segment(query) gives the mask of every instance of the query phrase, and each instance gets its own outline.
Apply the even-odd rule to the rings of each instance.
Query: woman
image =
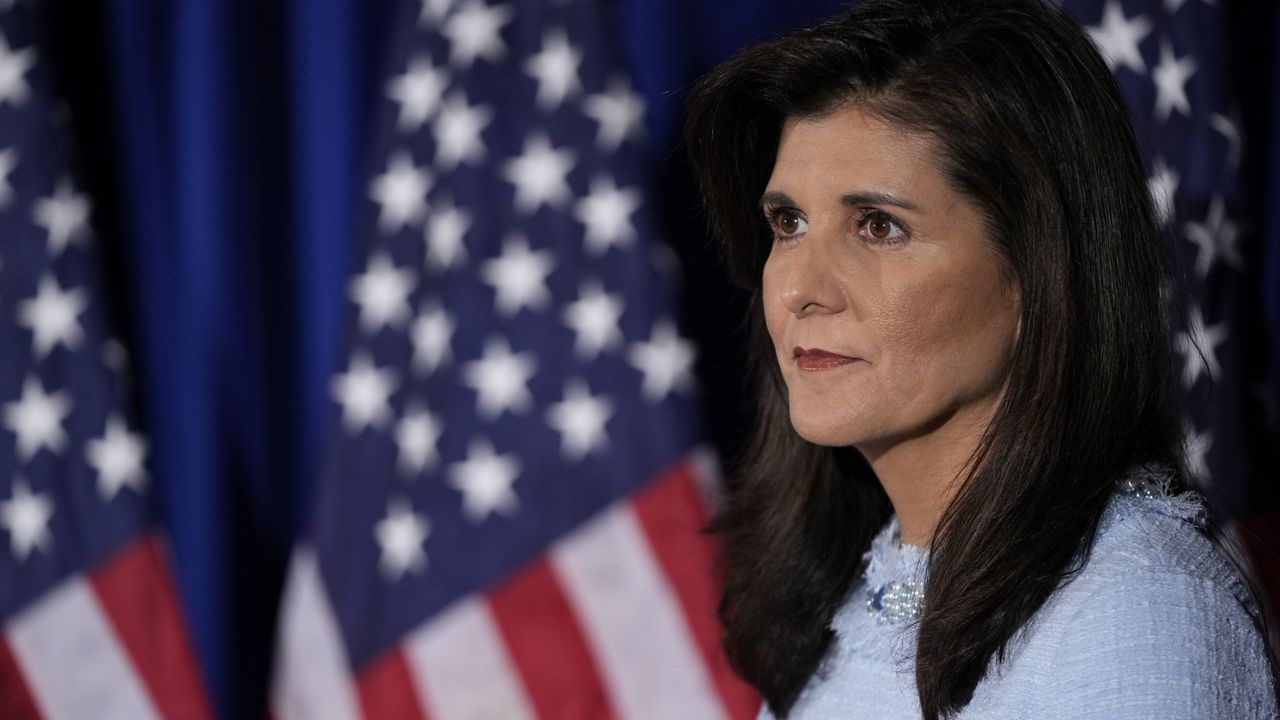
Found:
[[[1213,545],[1199,497],[1188,492],[1169,377],[1169,334],[1161,299],[1170,271],[1126,111],[1106,65],[1077,27],[1046,3],[984,0],[871,0],[824,24],[748,49],[714,70],[692,93],[684,140],[735,279],[753,290],[761,416],[751,455],[718,523],[726,542],[727,584],[721,607],[729,656],[777,717],[1214,718],[1275,717],[1274,675],[1255,604],[1236,570]]]

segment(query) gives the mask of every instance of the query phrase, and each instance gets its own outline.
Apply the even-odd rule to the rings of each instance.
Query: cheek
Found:
[[[929,385],[935,392],[938,387],[988,383],[1002,372],[1016,325],[1017,305],[1003,289],[1004,280],[984,267],[920,278],[898,284],[892,292],[885,295],[875,315],[875,323],[893,371],[888,379],[905,393],[918,395]]]
[[[950,321],[956,315],[954,289],[938,279],[925,274],[920,276],[911,276],[888,283],[869,314],[885,357],[881,359],[893,370],[892,376],[906,381],[902,376],[920,368],[953,342],[955,330]]]
[[[780,343],[785,343],[785,333],[786,319],[788,314],[783,304],[777,287],[778,265],[771,254],[770,260],[766,262],[762,275],[761,291],[761,302],[767,329],[775,347],[780,347]]]

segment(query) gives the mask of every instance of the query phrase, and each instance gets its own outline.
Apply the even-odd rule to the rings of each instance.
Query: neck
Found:
[[[957,491],[980,440],[994,413],[995,402],[976,407],[970,406],[955,412],[940,425],[924,433],[892,442],[858,448],[872,468],[891,502],[898,520],[903,544],[928,547],[941,517]]]

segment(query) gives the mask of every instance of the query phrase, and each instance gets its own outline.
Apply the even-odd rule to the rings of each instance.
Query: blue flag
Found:
[[[1280,588],[1280,540],[1274,532],[1280,463],[1275,452],[1280,435],[1275,377],[1271,376],[1277,329],[1265,314],[1266,283],[1278,281],[1266,258],[1276,259],[1276,248],[1266,249],[1266,214],[1277,209],[1262,201],[1266,158],[1252,147],[1263,146],[1274,128],[1255,127],[1264,137],[1250,138],[1241,104],[1254,97],[1267,97],[1275,88],[1240,86],[1241,79],[1251,76],[1241,63],[1275,62],[1271,57],[1242,57],[1223,4],[1201,0],[1066,0],[1063,9],[1084,26],[1106,58],[1125,95],[1136,132],[1148,160],[1150,190],[1161,221],[1176,246],[1182,286],[1170,311],[1184,319],[1174,337],[1178,377],[1184,396],[1186,451],[1189,468],[1229,530],[1251,551],[1262,582],[1273,590]]]
[[[78,183],[68,143],[67,109],[57,100],[37,3],[5,4],[0,10],[0,622],[0,717],[107,718],[209,717],[209,713],[166,564],[163,540],[151,525],[148,443],[127,406],[129,372],[124,347],[111,336],[100,278],[97,240],[90,224],[92,205]]]
[[[675,259],[657,234],[645,154],[644,101],[634,89],[604,6],[590,2],[467,2],[405,2],[388,57],[356,266],[345,289],[350,304],[348,340],[331,385],[332,427],[309,538],[296,554],[284,605],[275,708],[280,717],[310,717],[321,708],[341,708],[340,717],[752,716],[757,703],[719,657],[711,548],[699,531],[707,516],[698,487],[714,477],[700,457],[693,346],[676,327]]]

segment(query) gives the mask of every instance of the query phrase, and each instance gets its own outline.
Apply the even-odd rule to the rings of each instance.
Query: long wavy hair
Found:
[[[755,438],[715,526],[725,536],[725,589],[720,608],[727,651],[738,672],[759,690],[776,716],[785,717],[832,642],[831,619],[862,572],[861,557],[893,511],[875,475],[857,450],[813,445],[793,431],[785,388],[764,326],[759,282],[772,240],[758,209],[786,118],[822,116],[850,103],[897,128],[933,139],[939,167],[951,186],[984,212],[991,244],[1021,297],[1020,323],[1004,396],[931,540],[927,584],[918,630],[916,684],[925,719],[949,717],[965,706],[993,661],[1001,660],[1011,638],[1087,560],[1098,523],[1118,478],[1139,462],[1170,466],[1183,487],[1181,440],[1171,388],[1168,316],[1160,299],[1171,275],[1169,248],[1154,217],[1142,163],[1122,98],[1104,61],[1078,27],[1046,2],[1001,0],[869,0],[822,24],[743,50],[702,79],[690,94],[684,142],[730,272],[752,294],[752,360],[759,389]]]

